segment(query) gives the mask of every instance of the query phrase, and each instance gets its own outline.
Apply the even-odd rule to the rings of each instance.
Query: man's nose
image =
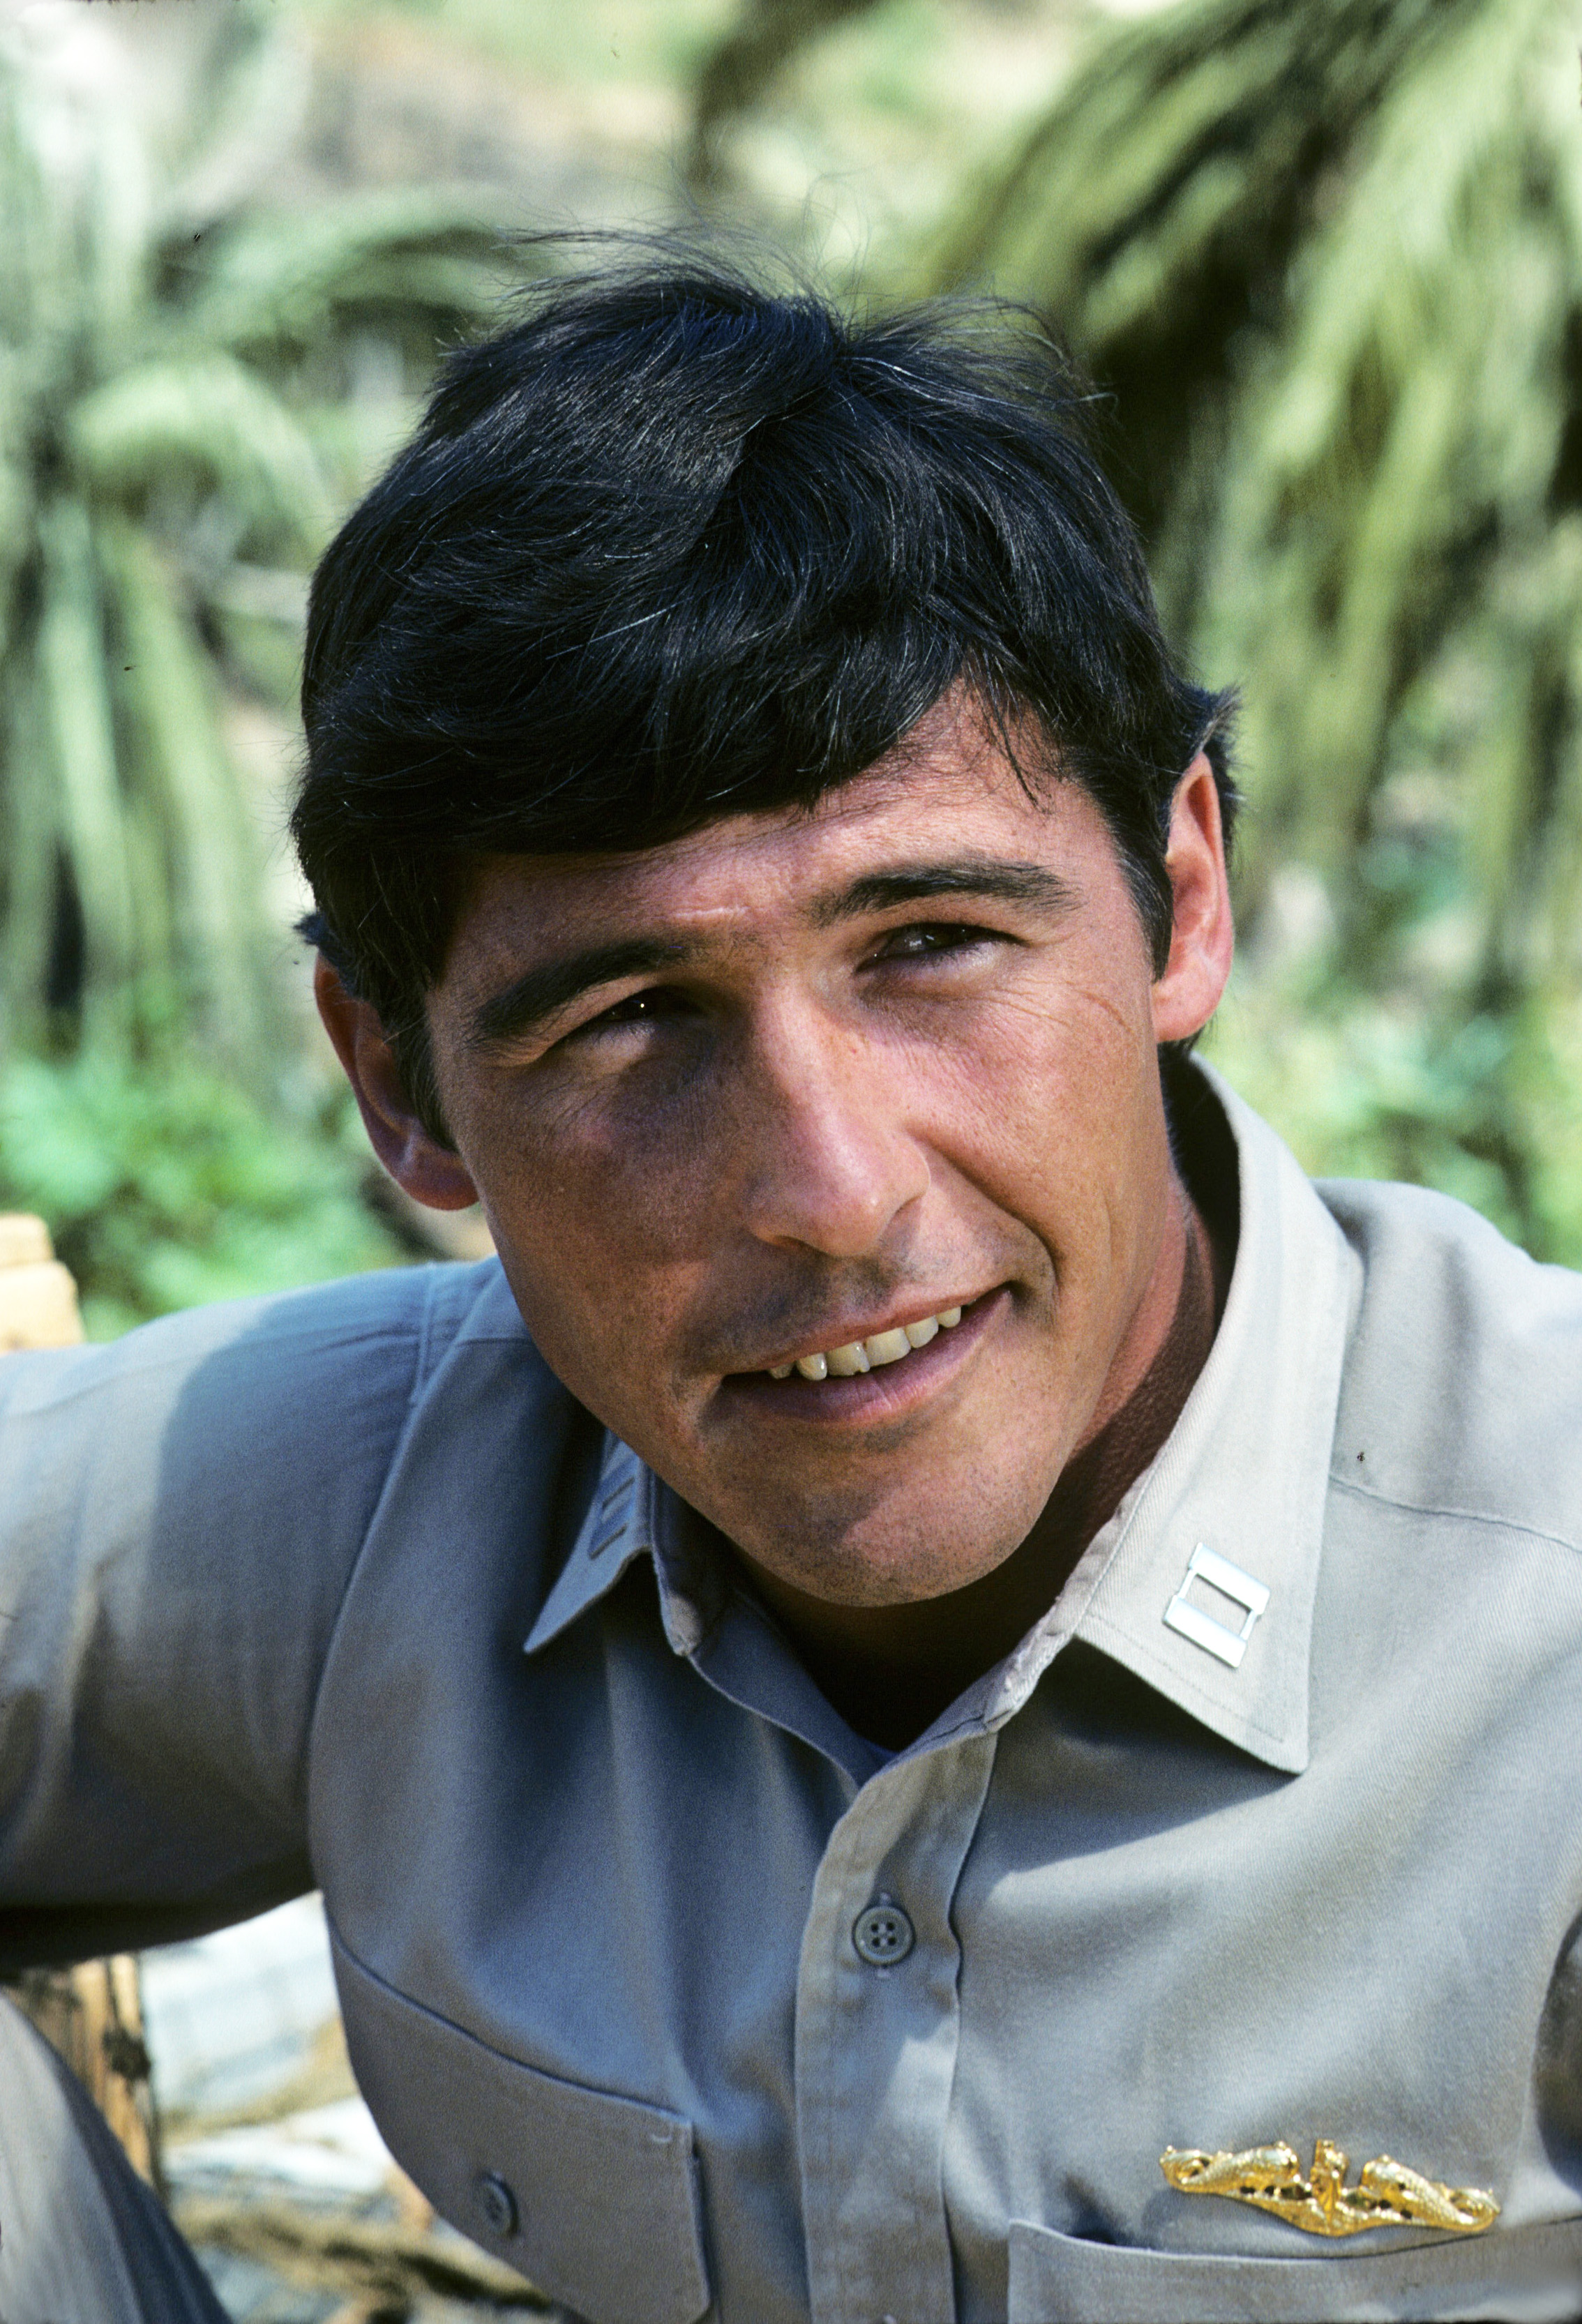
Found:
[[[784,1010],[756,1028],[730,1111],[742,1215],[750,1232],[765,1242],[810,1248],[833,1259],[855,1259],[873,1252],[901,1212],[927,1191],[930,1175],[926,1153],[902,1116],[899,1090],[892,1086],[894,1063],[854,1027],[805,1011]]]

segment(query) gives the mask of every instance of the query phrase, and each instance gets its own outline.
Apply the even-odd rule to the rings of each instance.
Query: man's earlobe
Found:
[[[1213,770],[1206,755],[1199,753],[1179,782],[1173,799],[1166,862],[1173,899],[1171,945],[1168,962],[1153,986],[1154,1038],[1161,1042],[1189,1039],[1208,1023],[1223,994],[1234,955],[1234,930],[1219,798]]]
[[[373,1005],[351,993],[332,964],[320,953],[315,968],[314,991],[320,1017],[351,1086],[374,1151],[390,1176],[416,1201],[436,1210],[461,1210],[477,1202],[477,1192],[460,1156],[437,1141],[421,1120],[405,1088],[393,1049]]]

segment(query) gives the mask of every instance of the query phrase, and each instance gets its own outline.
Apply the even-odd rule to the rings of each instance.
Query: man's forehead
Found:
[[[489,854],[474,858],[458,911],[456,950],[482,970],[489,954],[540,948],[640,925],[702,944],[749,938],[784,914],[818,925],[842,917],[854,882],[902,883],[911,870],[924,877],[943,863],[1047,862],[1052,871],[1102,822],[1084,792],[1063,781],[1035,801],[1007,763],[874,769],[823,797],[812,807],[724,817],[652,848],[579,854]]]

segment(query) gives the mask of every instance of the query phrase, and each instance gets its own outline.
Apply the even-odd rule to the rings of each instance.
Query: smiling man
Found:
[[[0,1379],[4,1875],[16,1960],[149,1941],[322,1887],[354,2064],[388,2142],[439,2209],[593,2324],[1052,2324],[1052,2319],[1569,2318],[1582,2306],[1582,1284],[1533,1266],[1458,1205],[1405,1188],[1311,1186],[1272,1133],[1187,1056],[1229,973],[1225,707],[1172,667],[1128,525],[1081,441],[1075,394],[1047,346],[980,313],[854,324],[722,273],[635,268],[546,288],[501,337],[453,358],[418,437],[349,521],[316,578],[303,688],[310,755],[293,827],[316,899],[319,1003],[383,1163],[422,1204],[485,1206],[499,1262],[411,1272],[154,1326],[109,1350],[15,1360]]]
[[[808,808],[728,816],[653,849],[607,856],[487,855],[463,867],[449,958],[426,1010],[446,1131],[438,1139],[414,1111],[377,1012],[322,961],[319,1001],[383,1160],[412,1194],[442,1207],[483,1200],[505,1273],[536,1347],[560,1379],[729,1544],[831,1700],[860,1734],[900,1748],[1047,1611],[1089,1535],[1165,1436],[1213,1338],[1213,1250],[1171,1160],[1157,1046],[1197,1033],[1220,995],[1232,948],[1217,782],[1199,755],[1169,800],[1170,953],[1161,972],[1101,812],[1078,785],[1021,774],[966,690],[955,688],[878,761]]]

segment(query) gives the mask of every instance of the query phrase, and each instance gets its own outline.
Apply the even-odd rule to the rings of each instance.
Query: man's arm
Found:
[[[1536,2070],[1539,2126],[1545,2150],[1553,2167],[1568,2186],[1582,2190],[1582,1921],[1580,1917],[1570,1930],[1547,2000],[1540,2029]]]
[[[305,1827],[308,1747],[317,1687],[338,1610],[410,1409],[434,1285],[462,1271],[421,1269],[372,1276],[279,1299],[207,1309],[147,1327],[110,1346],[11,1356],[0,1367],[0,1970],[172,1939],[261,1909],[313,1885]]]

